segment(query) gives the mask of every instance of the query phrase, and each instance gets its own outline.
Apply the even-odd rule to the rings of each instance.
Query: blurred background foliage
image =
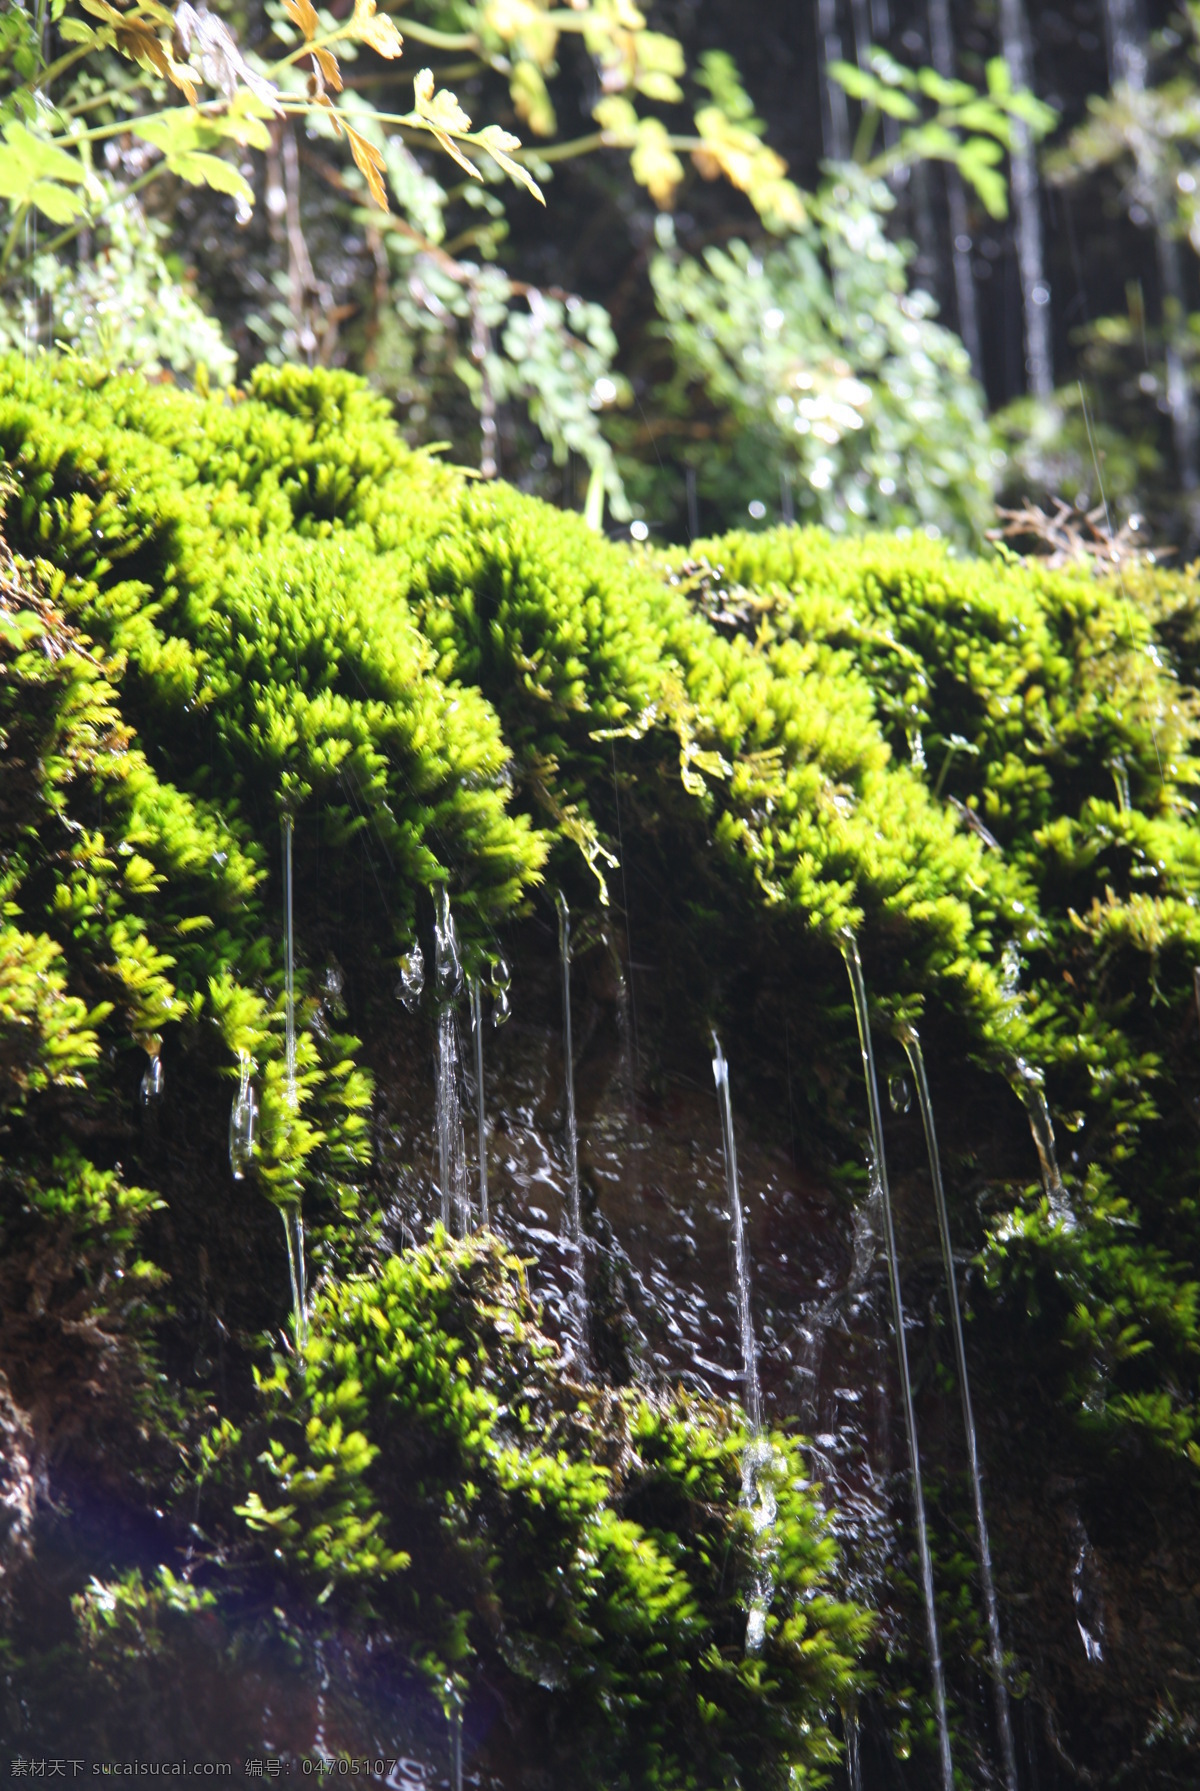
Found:
[[[1200,3],[1153,0],[805,0],[805,4],[603,0],[338,0],[327,10],[302,0],[168,7],[155,0],[4,0],[0,8],[0,338],[29,351],[58,344],[101,362],[203,387],[244,380],[259,361],[341,365],[365,373],[389,400],[411,443],[445,442],[454,458],[587,514],[595,526],[665,542],[796,518],[843,531],[879,525],[977,545],[1001,506],[1110,510],[1162,548],[1187,554],[1200,542],[1200,412],[1192,389],[1200,336]]]

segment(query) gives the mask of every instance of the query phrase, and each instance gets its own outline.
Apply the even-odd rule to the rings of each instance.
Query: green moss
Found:
[[[361,1605],[392,1634],[407,1635],[435,1684],[522,1681],[530,1729],[557,1750],[567,1720],[579,1782],[632,1786],[788,1785],[788,1762],[814,1775],[836,1757],[821,1714],[848,1692],[866,1621],[827,1590],[835,1553],[793,1440],[775,1435],[773,1564],[776,1586],[762,1657],[745,1657],[745,1597],[754,1565],[752,1524],[739,1505],[747,1432],[738,1418],[706,1401],[581,1389],[562,1382],[556,1349],[539,1334],[519,1277],[495,1240],[451,1247],[440,1234],[429,1247],[388,1261],[377,1276],[345,1279],[317,1299],[303,1378],[283,1364],[261,1381],[263,1436],[210,1439],[211,1463],[258,1454],[252,1490],[237,1509],[255,1531],[303,1570],[317,1599]]]
[[[880,1028],[914,1019],[971,1078],[992,1133],[1021,1137],[1023,1154],[977,1167],[978,1212],[956,1188],[956,1227],[980,1247],[983,1305],[1017,1351],[1036,1347],[1045,1396],[1102,1448],[1134,1437],[1200,1466],[1193,966],[1200,952],[1195,601],[1189,580],[1138,564],[1121,577],[959,557],[923,539],[834,540],[815,530],[732,536],[670,560],[605,544],[574,519],[409,452],[367,388],[341,375],[270,369],[239,400],[204,399],[63,363],[0,361],[3,534],[14,556],[0,594],[0,1095],[7,1138],[3,1223],[32,1263],[39,1231],[69,1219],[79,1259],[129,1264],[171,1172],[146,1160],[144,1199],[117,1170],[132,1127],[140,1048],[155,1040],[197,1079],[233,1078],[239,1050],[253,1057],[263,1117],[248,1203],[304,1201],[324,1266],[305,1383],[260,1362],[259,1390],[224,1406],[210,1384],[160,1394],[191,1468],[204,1467],[222,1549],[268,1561],[356,1623],[380,1626],[440,1683],[483,1669],[509,1676],[533,1722],[577,1726],[581,1782],[679,1785],[784,1784],[789,1759],[820,1765],[832,1748],[822,1714],[849,1687],[859,1619],[828,1600],[831,1550],[790,1439],[779,1436],[778,1614],[761,1662],[741,1657],[748,1541],[739,1506],[739,1424],[702,1403],[570,1387],[494,1248],[435,1245],[364,1276],[373,1236],[370,1045],[340,1032],[323,988],[317,881],[342,898],[367,853],[378,891],[355,894],[361,960],[386,988],[429,888],[448,883],[469,951],[489,949],[492,927],[525,911],[547,875],[603,901],[620,851],[612,793],[621,752],[634,850],[659,851],[698,958],[720,944],[729,913],[762,917],[762,940],[732,942],[781,1005],[829,998],[818,1017],[832,1072],[809,1117],[828,1150],[852,1159],[862,1110],[837,935],[858,930]],[[285,1100],[277,828],[294,817],[298,870],[299,1106]],[[1069,1220],[1042,1196],[1011,1079],[1018,1055],[1043,1068],[1061,1131]],[[170,1293],[146,1274],[136,1300],[168,1330]],[[692,995],[697,1020],[718,998],[707,966]]]

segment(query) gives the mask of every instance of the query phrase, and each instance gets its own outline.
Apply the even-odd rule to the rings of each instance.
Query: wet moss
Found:
[[[837,936],[857,929],[881,1030],[913,1019],[972,1087],[972,1110],[950,1121],[956,1224],[978,1253],[977,1308],[1014,1359],[1037,1350],[1040,1396],[1089,1450],[1147,1447],[1189,1477],[1200,1467],[1195,962],[1200,949],[1196,671],[1191,581],[1139,564],[1109,576],[958,557],[925,540],[834,540],[812,530],[737,536],[668,559],[599,542],[578,520],[409,452],[367,389],[342,375],[262,369],[248,394],[205,399],[65,363],[0,362],[5,567],[0,595],[0,1108],[6,1288],[0,1364],[17,1400],[42,1414],[35,1361],[47,1360],[45,1427],[136,1504],[154,1496],[180,1525],[202,1477],[212,1557],[234,1576],[267,1573],[421,1665],[430,1683],[496,1679],[517,1733],[557,1732],[589,1784],[785,1784],[786,1762],[829,1758],[831,1705],[852,1691],[859,1619],[828,1597],[834,1558],[792,1440],[779,1437],[781,1619],[760,1662],[741,1657],[747,1546],[737,1465],[745,1435],[729,1415],[642,1384],[591,1392],[573,1386],[495,1247],[436,1244],[401,1259],[384,1250],[372,1028],[434,886],[448,884],[470,959],[554,877],[596,935],[623,857],[662,883],[682,1031],[737,1008],[727,954],[752,1011],[799,1013],[797,1038],[822,1067],[797,1093],[831,1173],[857,1153],[854,1046]],[[306,1379],[262,1335],[282,1322],[287,1290],[264,1274],[265,1214],[301,1195],[320,1285]],[[1042,1069],[1059,1128],[1067,1211],[1032,1184],[1032,1153],[973,1159],[970,1130],[1024,1134],[1011,1080],[1019,1057]],[[283,814],[296,823],[300,1100],[286,1101],[276,830]],[[240,1051],[252,1057],[263,1119],[253,1177],[232,1185],[220,1161],[221,1094],[232,1095]],[[197,1092],[187,1152],[157,1144],[136,1092],[148,1049]],[[87,1400],[152,1440],[121,1455],[74,1419]],[[347,908],[355,914],[353,1031],[330,968]],[[187,1273],[211,1244],[227,1293]],[[773,1076],[770,1035],[746,1042]]]

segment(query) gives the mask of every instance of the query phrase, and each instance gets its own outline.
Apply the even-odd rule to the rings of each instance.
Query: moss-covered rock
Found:
[[[593,934],[631,865],[655,896],[664,988],[647,1072],[719,1017],[761,1079],[764,1125],[781,1095],[781,1017],[805,1067],[794,1088],[816,1167],[852,1186],[862,1117],[840,935],[857,930],[882,1033],[910,1021],[961,1079],[946,1150],[957,1230],[979,1255],[974,1302],[1016,1389],[1036,1356],[1036,1424],[1061,1425],[1098,1462],[1142,1448],[1193,1489],[1200,1458],[1194,964],[1200,949],[1195,609],[1191,580],[1139,564],[1109,575],[958,557],[924,540],[835,541],[813,530],[736,536],[670,559],[601,542],[578,520],[409,452],[367,388],[341,375],[261,369],[247,395],[203,398],[62,362],[0,362],[5,565],[0,593],[0,1212],[4,1249],[0,1359],[16,1413],[53,1475],[95,1474],[123,1509],[164,1512],[153,1564],[178,1575],[189,1523],[204,1536],[203,1594],[254,1605],[259,1584],[415,1667],[447,1697],[486,1681],[515,1736],[552,1735],[584,1785],[777,1785],[832,1758],[833,1705],[852,1694],[862,1623],[834,1594],[836,1561],[790,1434],[780,1431],[775,1614],[761,1659],[742,1656],[749,1559],[736,1418],[658,1386],[578,1388],[497,1247],[435,1240],[405,1257],[388,1254],[388,1090],[395,968],[444,884],[475,966],[553,875]],[[266,1338],[285,1318],[278,1208],[303,1202],[318,1285],[305,1375]],[[129,1633],[187,1631],[207,1610],[115,1551],[106,1573]],[[1039,1188],[1014,1080],[1020,1060],[1044,1071],[1050,1107],[1067,1122],[1063,1202]],[[299,1100],[287,1099],[277,827],[295,826]],[[262,1123],[251,1176],[230,1182],[221,1130],[243,1056],[251,1058]],[[164,1145],[137,1089],[150,1052],[182,1119]],[[76,1661],[96,1655],[99,1618],[85,1600],[72,1618]]]

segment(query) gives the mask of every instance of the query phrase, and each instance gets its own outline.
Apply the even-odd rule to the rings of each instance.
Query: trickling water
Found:
[[[471,980],[470,991],[475,1060],[480,1212],[480,1226],[486,1230],[489,1225],[486,1106],[484,1076],[482,995],[480,979],[476,977]]]
[[[418,1006],[424,989],[425,975],[424,955],[419,942],[415,940],[408,952],[399,961],[399,976],[395,989],[396,996],[409,1011],[415,1011]]]
[[[298,1202],[281,1210],[287,1246],[295,1325],[296,1345],[303,1352],[307,1342],[307,1297],[304,1229],[301,1208]]]
[[[290,1110],[294,1112],[298,1105],[297,1089],[294,984],[293,861],[293,817],[285,813],[281,822],[283,849],[285,943],[285,1013],[286,1099]],[[307,1300],[304,1231],[299,1192],[297,1187],[295,1203],[281,1210],[287,1244],[297,1347],[303,1351],[307,1340]]]
[[[908,1358],[898,1259],[887,1174],[882,1119],[863,973],[855,937],[847,930],[841,942],[852,989],[868,1100],[872,1146],[872,1176],[879,1194],[884,1229],[901,1392],[907,1437],[921,1579],[926,1616],[943,1791],[953,1791],[954,1783],[943,1667],[937,1618],[915,1415]]]
[[[158,1041],[155,1041],[152,1047],[148,1047],[148,1062],[140,1082],[140,1097],[142,1104],[148,1106],[162,1098],[165,1085],[165,1079]]]
[[[451,1738],[451,1783],[452,1791],[462,1791],[463,1783],[462,1714],[461,1703],[457,1701],[453,1705],[450,1718]]]
[[[818,0],[817,13],[818,49],[822,95],[823,139],[826,156],[835,161],[846,161],[850,153],[850,130],[847,97],[844,89],[828,73],[829,67],[842,60],[843,48],[838,26],[837,0]]]
[[[978,1542],[981,1581],[989,1643],[989,1655],[999,1743],[1006,1791],[1018,1791],[1016,1762],[998,1607],[984,1500],[978,1448],[952,1246],[932,1104],[922,1049],[917,1031],[909,1026],[900,1035],[913,1073],[926,1141],[945,1272],[967,1447]]]
[[[1189,370],[1188,282],[1182,258],[1179,233],[1173,226],[1173,204],[1160,150],[1155,147],[1153,131],[1143,128],[1134,139],[1139,183],[1148,194],[1162,288],[1167,408],[1170,413],[1181,484],[1188,497],[1195,529],[1194,497],[1200,477],[1198,460],[1200,425]],[[1139,0],[1105,0],[1104,15],[1112,82],[1125,84],[1134,96],[1146,91],[1149,66],[1146,26]]]
[[[492,961],[490,975],[490,989],[492,1000],[492,1025],[497,1028],[506,1023],[511,1013],[509,994],[511,983],[511,973],[508,962],[500,955]]]
[[[743,1363],[744,1400],[752,1434],[743,1458],[742,1507],[750,1514],[756,1540],[756,1559],[747,1624],[746,1650],[749,1655],[759,1652],[765,1638],[766,1619],[774,1589],[770,1561],[772,1532],[776,1513],[776,1497],[768,1474],[774,1454],[762,1428],[762,1400],[751,1301],[750,1265],[740,1193],[728,1067],[716,1032],[711,1035],[714,1049],[713,1068],[720,1110],[733,1255],[735,1292]]]
[[[750,1269],[741,1202],[728,1070],[716,1032],[712,1036],[714,1051],[713,1068],[720,1109],[734,1257],[735,1291],[743,1365],[743,1382],[746,1408],[754,1433],[760,1432],[762,1425],[762,1407],[756,1344],[751,1306]]]
[[[1147,72],[1147,58],[1144,32],[1138,0],[1105,0],[1103,11],[1109,52],[1110,71],[1113,82],[1124,82],[1139,91],[1145,87]]]
[[[572,1267],[578,1355],[582,1372],[587,1373],[589,1351],[589,1320],[585,1274],[584,1243],[581,1211],[570,984],[570,965],[571,955],[569,907],[560,890],[557,894],[563,1009],[563,1044],[568,1153],[568,1216],[572,1249]]]
[[[1011,179],[1017,256],[1022,293],[1025,326],[1027,390],[1036,397],[1049,398],[1053,391],[1053,367],[1050,290],[1046,273],[1039,179],[1034,145],[1028,125],[1020,118],[1012,119]],[[1032,73],[1028,21],[1021,0],[1000,0],[999,17],[1002,51],[1016,88],[1030,88]]]
[[[463,983],[457,936],[445,885],[439,887],[435,939],[435,992],[437,1009],[436,1122],[441,1221],[445,1228],[465,1237],[471,1229],[471,1202],[467,1185],[465,1137],[461,1095],[460,1061],[456,1001]]]
[[[229,1151],[232,1174],[235,1180],[241,1180],[250,1164],[255,1150],[258,1109],[257,1101],[250,1080],[253,1069],[253,1060],[243,1048],[239,1053],[239,1089],[232,1106],[229,1127]]]
[[[1082,1523],[1077,1521],[1078,1552],[1072,1575],[1072,1594],[1077,1626],[1087,1659],[1093,1664],[1103,1664],[1105,1632],[1103,1596],[1093,1548]]]
[[[975,281],[972,265],[972,241],[970,231],[970,210],[962,177],[956,168],[947,167],[945,171],[950,242],[959,333],[966,348],[976,377],[982,379],[983,365]],[[947,79],[955,78],[957,71],[949,0],[928,0],[931,60],[936,71]]]
[[[1053,1126],[1043,1087],[1043,1075],[1018,1056],[1014,1065],[1016,1076],[1013,1086],[1025,1106],[1040,1165],[1043,1185],[1053,1216],[1067,1229],[1074,1229],[1075,1223],[1061,1178],[1057,1161]]]
[[[847,1775],[851,1791],[862,1791],[862,1779],[858,1719],[854,1713],[848,1712],[844,1717]]]
[[[293,876],[293,817],[287,813],[282,819],[285,923],[285,1017],[286,1089],[288,1105],[294,1111],[297,1106],[294,980]]]

